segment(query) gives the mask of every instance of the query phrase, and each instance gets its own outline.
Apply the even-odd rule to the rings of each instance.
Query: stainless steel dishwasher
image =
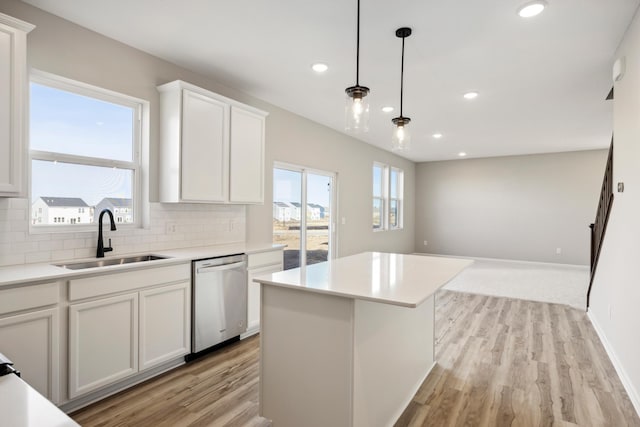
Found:
[[[246,255],[240,254],[230,256],[194,261],[192,265],[193,271],[192,313],[192,353],[199,353],[225,341],[238,336],[246,331],[247,317],[247,280]]]

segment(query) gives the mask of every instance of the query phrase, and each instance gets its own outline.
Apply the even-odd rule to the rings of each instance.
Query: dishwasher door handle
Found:
[[[240,261],[242,262],[230,263],[232,264],[214,265],[206,266],[198,268],[197,271],[198,274],[205,273],[221,271],[238,268],[238,267],[246,265],[244,261]]]

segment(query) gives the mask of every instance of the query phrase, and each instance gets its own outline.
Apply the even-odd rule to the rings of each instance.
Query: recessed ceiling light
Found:
[[[323,73],[328,70],[328,65],[324,63],[316,63],[312,65],[312,69],[316,72],[319,73]]]
[[[439,133],[435,133],[431,136],[435,139],[439,139],[443,137],[443,134]]]
[[[468,100],[470,100],[474,99],[478,97],[479,93],[474,91],[472,91],[464,94],[463,97]]]
[[[459,157],[463,157],[467,156],[467,153],[465,152],[459,152],[458,155]]]
[[[518,14],[520,17],[527,18],[533,17],[541,13],[545,8],[547,4],[544,0],[537,0],[535,1],[529,2],[521,6],[518,10]]]
[[[385,113],[389,113],[393,111],[394,109],[394,107],[389,106],[385,106],[380,109]]]

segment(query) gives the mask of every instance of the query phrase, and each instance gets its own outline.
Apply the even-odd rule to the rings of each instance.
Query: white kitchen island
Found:
[[[305,267],[258,277],[254,281],[261,283],[260,415],[273,421],[273,427],[353,426],[358,427],[391,426],[401,414],[434,365],[434,293],[473,262],[469,260],[373,252],[355,255]]]

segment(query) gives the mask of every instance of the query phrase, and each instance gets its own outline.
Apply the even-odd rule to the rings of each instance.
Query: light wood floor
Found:
[[[168,373],[127,390],[87,407],[71,415],[73,419],[82,426],[133,426],[137,427],[182,426],[194,427],[199,426],[270,426],[265,419],[258,417],[258,373],[259,339],[257,335],[248,339],[227,346],[209,355],[175,369]]]
[[[436,366],[396,424],[403,426],[640,426],[640,421],[585,312],[562,305],[443,291],[437,295],[436,312]]]
[[[585,313],[565,306],[444,291],[440,291],[436,301],[436,366],[396,424],[397,427],[415,426],[640,426],[640,421]],[[254,337],[225,348],[209,356],[90,406],[72,415],[82,426],[268,426],[267,421],[257,416],[257,398],[259,339]]]

